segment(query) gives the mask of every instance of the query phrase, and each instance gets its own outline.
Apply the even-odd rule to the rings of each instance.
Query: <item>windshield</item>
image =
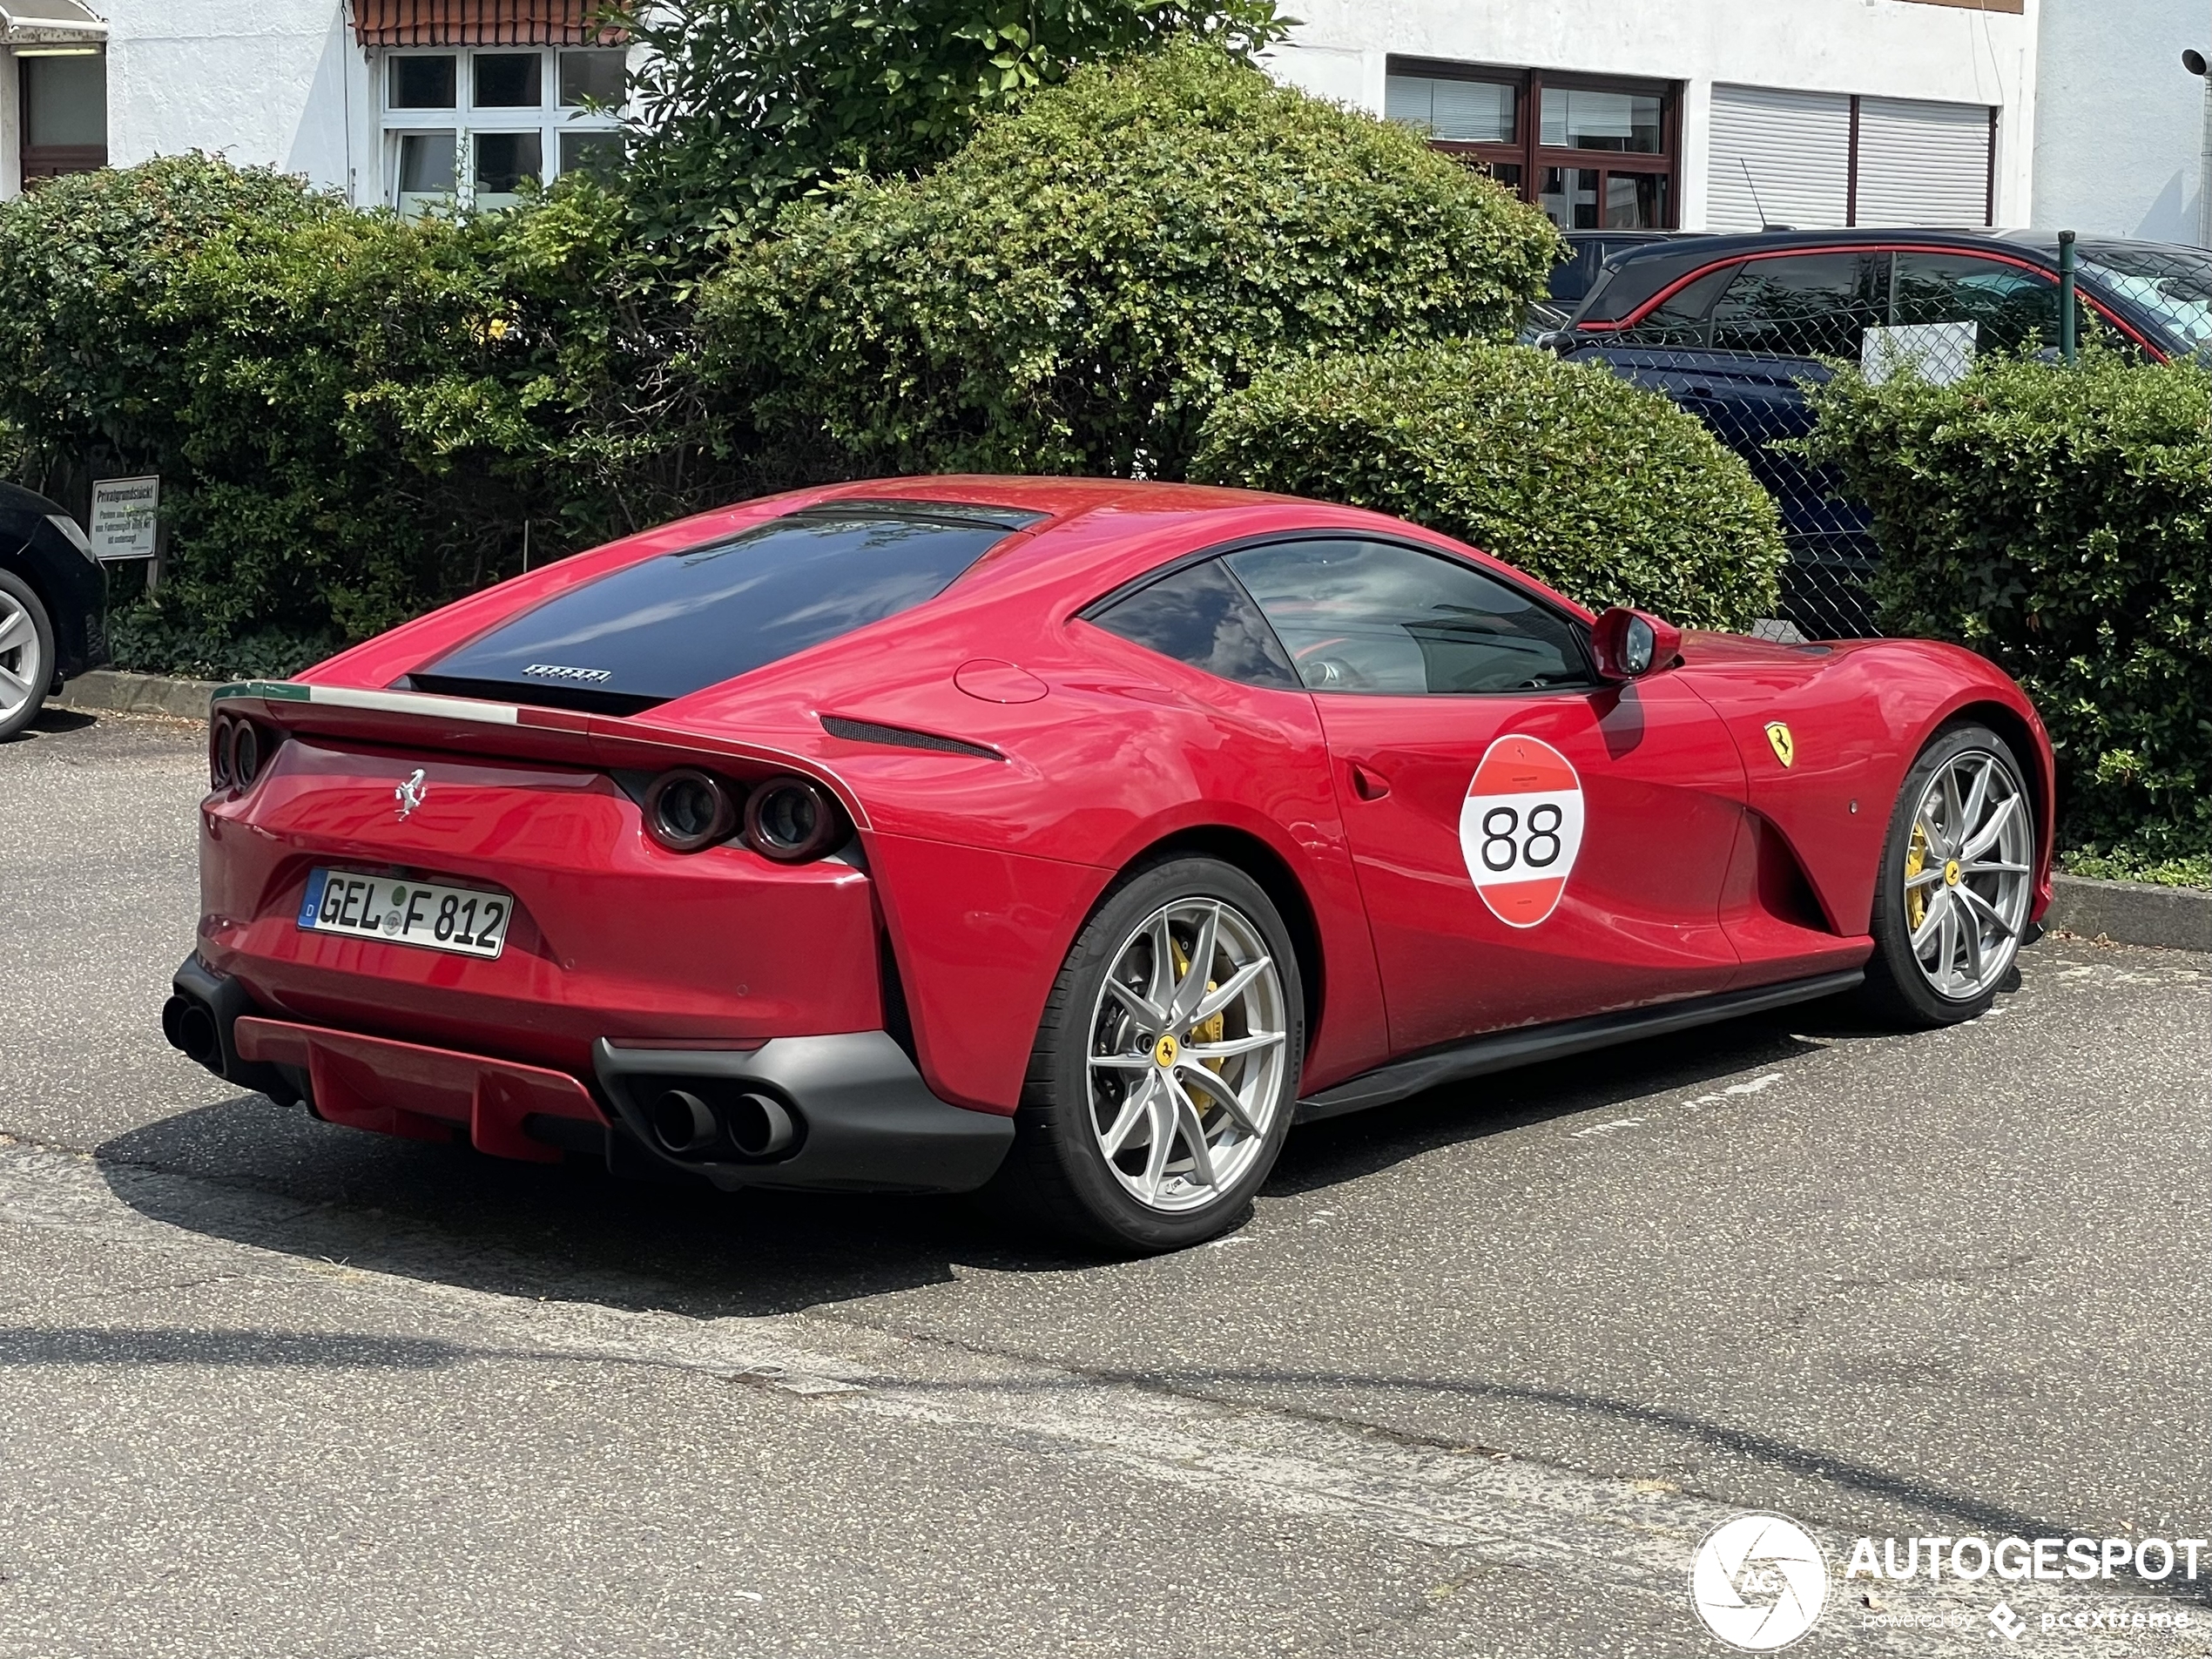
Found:
[[[1042,516],[999,509],[915,502],[845,502],[804,509],[719,543],[643,561],[565,592],[469,643],[410,678],[415,688],[627,714],[718,683],[904,610],[938,595],[991,547]]]
[[[2082,270],[2108,291],[2154,314],[2180,350],[2212,361],[2212,253],[2172,247],[2144,245],[2083,244],[2080,250]]]

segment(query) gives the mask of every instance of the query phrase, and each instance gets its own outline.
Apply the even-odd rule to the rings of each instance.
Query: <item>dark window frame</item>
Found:
[[[1970,247],[1904,237],[1895,240],[1811,241],[1691,262],[1688,270],[1670,279],[1620,320],[1580,325],[1578,330],[1598,341],[1614,341],[1624,346],[1654,343],[1697,349],[1732,349],[1710,346],[1713,312],[1727,285],[1708,300],[1702,319],[1701,340],[1643,343],[1634,337],[1651,318],[1685,290],[1720,270],[1745,267],[1761,261],[1826,253],[1853,254],[1885,260],[1882,289],[1893,300],[1894,256],[1908,253],[1980,260],[2029,273],[2056,286],[2058,274],[2048,266],[1995,245]],[[2084,285],[2078,296],[2084,314],[2113,328],[2125,341],[2162,361],[2176,354],[2173,342],[2155,340]]]
[[[47,59],[34,56],[16,56],[19,180],[23,188],[30,188],[54,178],[104,169],[108,164],[109,148],[106,143],[96,145],[34,145],[30,140],[30,79],[35,64]],[[104,98],[106,95],[105,50],[70,54],[101,58]]]
[[[1160,655],[1098,623],[1097,617],[1142,590],[1199,564],[1257,549],[1304,542],[1357,540],[1387,545],[1442,560],[1501,583],[1534,607],[1556,618],[1568,632],[1590,683],[1534,691],[1513,688],[1496,691],[1411,693],[1349,691],[1323,692],[1300,684],[1295,687],[1258,686],[1247,682],[1230,682],[1258,690],[1281,690],[1295,695],[1479,697],[1518,697],[1587,696],[1608,685],[1598,674],[1592,641],[1592,623],[1548,594],[1534,590],[1517,571],[1485,563],[1412,537],[1365,528],[1340,527],[1258,533],[1214,544],[1177,557],[1123,583],[1075,609],[1069,620],[1084,622],[1136,649]],[[1274,631],[1263,606],[1245,590],[1264,622]],[[1233,568],[1224,564],[1231,580],[1244,586]],[[1278,633],[1276,644],[1289,656]]]
[[[1497,176],[1501,166],[1518,170],[1518,195],[1531,205],[1540,205],[1541,169],[1597,170],[1600,224],[1585,229],[1678,229],[1681,212],[1682,84],[1678,82],[1502,67],[1393,55],[1387,59],[1386,75],[1470,81],[1515,87],[1515,138],[1507,145],[1430,138],[1431,147]],[[1655,153],[1545,146],[1541,142],[1542,93],[1547,90],[1619,91],[1661,98],[1660,149]],[[1608,226],[1602,222],[1608,173],[1663,178],[1666,200],[1662,223],[1649,226]]]

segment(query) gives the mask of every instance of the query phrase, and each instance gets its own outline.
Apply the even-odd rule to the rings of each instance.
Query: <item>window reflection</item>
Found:
[[[1459,563],[1386,543],[1320,540],[1254,549],[1229,556],[1227,562],[1258,602],[1309,690],[1396,694],[1538,691],[1591,683],[1570,624],[1507,583]]]
[[[717,684],[909,608],[938,594],[983,553],[1030,518],[975,520],[825,509],[793,514],[711,546],[645,560],[570,590],[468,644],[412,678],[425,690],[460,682],[530,688],[536,700],[551,700],[523,671],[536,663],[604,671],[610,676],[591,697],[645,705]]]

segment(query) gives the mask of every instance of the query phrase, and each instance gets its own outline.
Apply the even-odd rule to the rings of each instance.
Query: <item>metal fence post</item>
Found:
[[[2076,233],[2068,229],[2059,233],[2060,294],[2059,327],[2060,356],[2065,364],[2073,365],[2077,361],[2077,268]]]

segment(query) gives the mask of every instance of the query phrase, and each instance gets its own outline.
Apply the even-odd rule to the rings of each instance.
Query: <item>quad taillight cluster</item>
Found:
[[[792,774],[779,775],[746,789],[705,771],[686,767],[659,774],[645,790],[642,810],[648,835],[671,852],[689,853],[737,838],[759,854],[779,862],[799,863],[821,857],[842,843],[848,830],[844,815],[830,792],[812,779]]]
[[[249,789],[265,772],[282,735],[241,717],[218,714],[210,724],[210,778],[213,789]]]

